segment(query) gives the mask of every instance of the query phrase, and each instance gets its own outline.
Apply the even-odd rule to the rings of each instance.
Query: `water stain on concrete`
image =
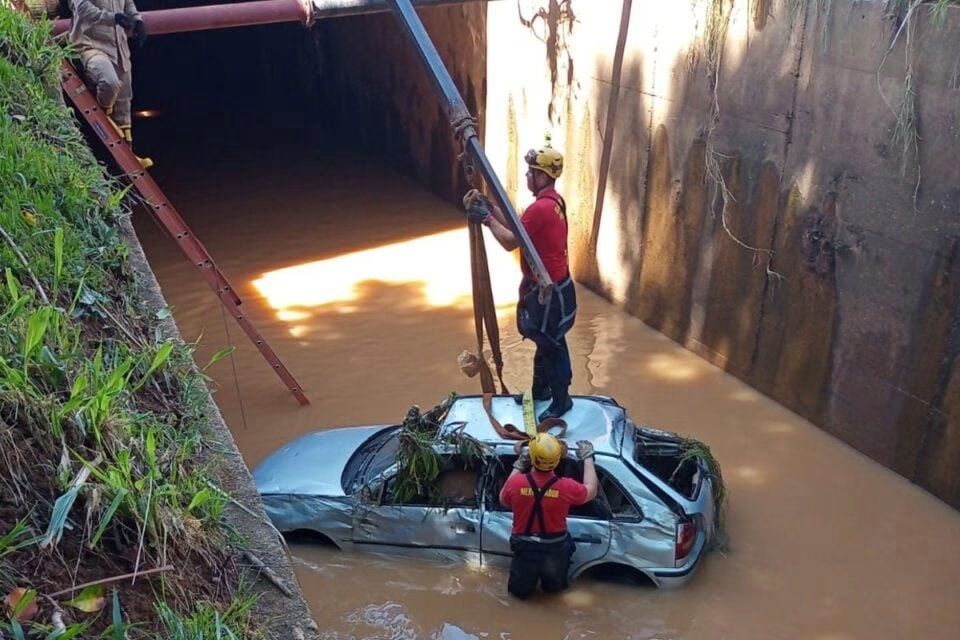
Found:
[[[690,324],[691,295],[699,257],[700,240],[706,217],[705,146],[702,140],[695,141],[687,154],[682,181],[676,182],[672,177],[669,137],[666,127],[662,125],[656,131],[653,151],[650,158],[650,178],[648,182],[648,207],[642,236],[645,243],[640,274],[639,316],[648,324],[681,344],[685,341]]]
[[[771,15],[772,7],[772,0],[754,0],[751,8],[754,27],[758,30],[762,30],[766,24],[768,19]]]
[[[820,205],[803,211],[799,191],[794,188],[786,195],[782,220],[776,233],[772,269],[781,275],[768,291],[760,332],[757,361],[753,371],[753,384],[812,422],[823,424],[827,394],[822,391],[830,388],[833,341],[839,319],[833,242],[836,232],[836,193],[828,194]]]
[[[944,239],[938,252],[919,309],[913,333],[915,340],[924,343],[909,351],[914,355],[906,376],[907,399],[895,424],[896,444],[892,466],[899,473],[930,488],[932,492],[959,508],[960,501],[950,498],[960,494],[960,481],[955,471],[960,461],[960,449],[956,446],[960,435],[960,377],[958,373],[957,355],[960,350],[960,329],[956,320],[956,311],[960,302],[960,243],[956,237]]]
[[[776,218],[780,183],[778,170],[772,162],[763,163],[758,175],[751,175],[740,157],[734,157],[728,164],[725,179],[731,193],[724,212],[715,221],[713,232],[715,250],[710,274],[711,280],[706,315],[709,321],[705,324],[702,341],[715,355],[704,354],[716,364],[744,380],[748,378],[752,367],[761,318],[773,230]]]

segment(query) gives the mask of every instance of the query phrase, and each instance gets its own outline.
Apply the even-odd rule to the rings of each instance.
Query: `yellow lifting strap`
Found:
[[[535,415],[534,402],[531,388],[526,388],[523,394],[522,401],[522,410],[524,430],[530,439],[536,438],[537,433],[537,423]]]

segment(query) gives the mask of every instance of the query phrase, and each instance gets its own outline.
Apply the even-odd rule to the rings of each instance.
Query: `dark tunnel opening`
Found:
[[[392,13],[382,13],[318,19],[311,29],[295,22],[150,36],[142,49],[132,43],[134,151],[154,159],[152,173],[161,185],[189,173],[224,171],[223,180],[230,182],[230,167],[248,163],[306,165],[338,158],[360,163],[384,164],[450,202],[456,202],[467,187],[457,162],[458,143],[425,71]],[[460,6],[424,8],[418,11],[469,109],[482,125],[485,77],[485,3],[470,3]],[[199,1],[142,0],[137,6],[141,12],[211,4]],[[469,51],[461,46],[462,41],[472,43]]]

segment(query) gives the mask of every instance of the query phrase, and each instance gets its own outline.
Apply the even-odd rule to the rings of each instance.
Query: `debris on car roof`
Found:
[[[402,423],[399,436],[398,471],[393,500],[399,503],[406,502],[416,496],[424,496],[430,504],[443,505],[445,495],[437,482],[441,470],[437,444],[446,445],[457,450],[465,470],[474,468],[484,455],[485,445],[464,432],[465,424],[453,429],[439,430],[446,416],[457,397],[457,393],[450,393],[446,399],[429,411],[422,413],[418,405],[412,405]]]

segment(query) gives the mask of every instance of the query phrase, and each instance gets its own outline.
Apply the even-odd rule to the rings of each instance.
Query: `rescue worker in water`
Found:
[[[127,32],[131,33],[138,45],[142,47],[147,37],[145,26],[140,13],[132,0],[68,0],[72,15],[72,23],[69,33],[69,41],[79,53],[84,69],[94,84],[97,100],[111,120],[120,136],[132,147],[131,103],[132,99],[132,67]],[[138,158],[143,168],[150,168],[153,164],[151,158]]]
[[[563,454],[563,446],[558,439],[547,433],[540,433],[529,442],[528,449],[519,456],[499,495],[500,503],[513,511],[513,522],[510,540],[512,555],[507,592],[520,599],[528,599],[535,590],[539,579],[543,592],[558,592],[568,588],[568,574],[574,548],[574,544],[567,530],[566,521],[570,507],[587,503],[597,497],[598,481],[594,464],[594,452],[592,444],[586,440],[577,442],[577,457],[583,461],[583,483],[556,475],[555,471]]]

